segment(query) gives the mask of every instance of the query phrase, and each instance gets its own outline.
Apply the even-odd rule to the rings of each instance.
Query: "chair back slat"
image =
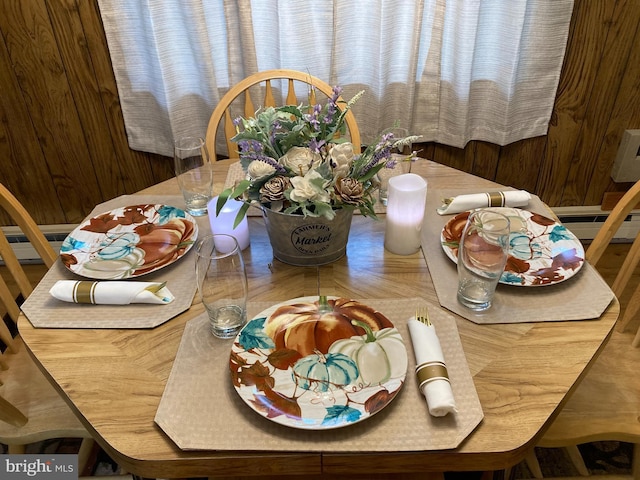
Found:
[[[605,251],[629,214],[640,202],[640,180],[626,192],[613,209],[587,249],[585,256],[592,265],[597,265]],[[612,290],[619,299],[627,287],[637,266],[640,262],[640,232],[636,237],[624,260],[612,284]],[[616,330],[624,332],[640,309],[640,284],[635,290],[628,305],[625,309],[623,316],[617,321]],[[631,345],[636,348],[640,345],[640,326]]]
[[[231,141],[232,136],[227,136],[229,137],[225,137],[225,140],[229,154],[228,153],[229,158],[238,158],[237,151],[237,147],[235,143]],[[232,131],[234,127],[230,109],[225,110],[224,125],[224,131]],[[212,161],[218,160],[214,156],[215,152],[208,151]]]
[[[294,80],[289,78],[288,83],[286,102],[287,105],[297,105],[297,97],[295,91],[295,87]],[[310,99],[310,103],[312,103],[311,97]]]
[[[69,437],[83,438],[80,450],[85,453],[92,450],[94,442],[90,434],[74,414],[55,388],[38,368],[19,334],[16,323],[20,315],[20,303],[32,293],[31,283],[4,234],[0,229],[0,253],[7,267],[7,276],[0,277],[0,309],[4,307],[0,320],[0,338],[4,346],[0,350],[0,442],[8,446],[8,453],[23,452],[26,444],[31,444],[54,438]],[[58,256],[28,212],[5,186],[0,183],[0,205],[18,226],[42,259],[48,269],[53,265]],[[80,455],[78,468],[83,471],[89,459],[89,455]]]
[[[0,207],[4,208],[11,217],[13,221],[15,221],[42,259],[46,266],[50,268],[57,259],[57,255],[36,223],[28,212],[8,189],[4,185],[0,184]]]
[[[244,115],[247,119],[248,118],[254,115],[256,109],[255,108],[252,98],[250,89],[245,90],[244,114]],[[229,104],[229,110],[231,105],[232,104]]]
[[[617,296],[619,297],[627,286],[640,260],[640,232],[636,237],[631,247],[628,252],[624,262],[621,267],[612,285],[612,289]]]
[[[625,194],[612,210],[607,219],[594,238],[586,252],[586,258],[595,267],[627,216],[635,207],[640,201],[640,180],[628,191]]]
[[[15,324],[17,321],[20,311],[20,309],[4,278],[0,277],[0,301],[7,313],[10,320]],[[0,339],[8,349],[8,352],[15,353],[13,346],[13,338],[9,329],[5,321],[0,321]]]
[[[5,278],[0,278],[0,299],[3,315],[6,313],[5,319],[10,320],[15,328],[20,312],[20,306],[17,299],[26,299],[31,293],[33,289],[30,281],[11,246],[2,230],[0,230],[0,255],[12,281],[19,293],[12,291]],[[46,266],[51,267],[57,257],[53,249],[35,222],[26,210],[15,197],[4,185],[0,184],[0,207],[6,211],[14,222],[18,225],[31,244],[41,256]],[[6,347],[4,354],[15,353],[11,331],[3,320],[0,324],[0,339]]]
[[[0,421],[3,421],[17,427],[21,427],[27,424],[28,419],[21,411],[8,401],[1,396],[0,397]]]
[[[265,83],[265,94],[263,104],[266,107],[276,107],[276,104],[275,99],[273,93],[271,82],[270,80],[266,80]]]
[[[7,239],[5,234],[0,229],[0,257],[3,261],[6,267],[23,296],[25,298],[30,295],[32,288],[29,280],[11,246]]]
[[[272,81],[278,79],[287,81],[286,104],[299,104],[295,92],[295,82],[300,82],[307,85],[309,93],[308,104],[317,104],[316,91],[320,92],[329,98],[333,93],[333,88],[325,82],[306,73],[293,70],[277,69],[257,73],[246,78],[229,89],[227,93],[223,96],[211,115],[206,134],[206,145],[212,159],[217,160],[216,147],[216,141],[219,129],[221,129],[228,151],[229,158],[238,158],[237,147],[230,139],[234,136],[236,131],[233,122],[234,117],[231,108],[236,99],[244,95],[244,114],[245,118],[253,117],[256,111],[249,89],[260,87],[264,89],[264,93],[262,106],[277,106],[273,88]],[[345,116],[345,120],[350,138],[357,154],[361,151],[361,142],[360,133],[353,112],[349,111]],[[340,104],[338,108],[344,108]]]

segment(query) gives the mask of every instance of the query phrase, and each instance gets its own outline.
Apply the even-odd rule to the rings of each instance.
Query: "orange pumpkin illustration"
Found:
[[[136,271],[137,274],[156,269],[160,266],[170,263],[183,254],[184,249],[189,245],[183,242],[193,235],[193,223],[181,219],[174,219],[162,225],[152,224],[144,224],[137,227],[133,230],[140,236],[139,248],[145,251],[145,255],[144,266]]]
[[[319,352],[324,354],[328,353],[329,347],[337,340],[365,334],[364,329],[352,323],[354,319],[364,323],[370,327],[372,331],[376,331],[394,326],[385,316],[369,307],[353,300],[339,298],[328,300],[324,299],[313,303],[301,303],[279,307],[267,320],[265,324],[265,331],[274,341],[277,349],[287,348],[299,352],[303,357]]]

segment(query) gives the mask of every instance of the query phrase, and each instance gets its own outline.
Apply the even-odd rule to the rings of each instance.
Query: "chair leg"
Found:
[[[567,453],[573,464],[576,468],[580,475],[585,476],[590,476],[590,473],[587,468],[585,464],[582,456],[577,446],[575,445],[564,447],[564,448]]]
[[[531,472],[534,477],[539,479],[544,478],[538,461],[534,450],[531,450],[525,457],[525,461],[527,466]]]
[[[78,453],[78,471],[82,473],[87,469],[88,463],[92,457],[93,449],[95,445],[95,441],[91,438],[83,438],[81,442],[80,447]]]
[[[513,469],[512,467],[508,467],[504,469],[503,476],[504,479],[507,480],[511,478],[511,473]]]
[[[639,345],[640,347],[640,327],[637,331],[633,341],[632,342],[632,347],[637,348]]]
[[[632,464],[632,479],[640,479],[640,443],[636,443],[633,445]]]
[[[8,445],[8,453],[11,454],[24,454],[26,450],[26,445],[22,444],[23,445]]]

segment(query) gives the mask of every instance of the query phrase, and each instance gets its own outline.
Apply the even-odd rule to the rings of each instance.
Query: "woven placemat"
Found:
[[[409,366],[404,386],[391,403],[378,413],[362,422],[331,430],[301,430],[280,425],[261,416],[244,403],[233,387],[229,371],[230,340],[218,339],[209,334],[207,315],[199,316],[187,323],[171,373],[154,420],[180,448],[187,450],[246,450],[349,452],[362,451],[418,451],[455,448],[473,431],[483,418],[483,413],[460,340],[455,319],[450,313],[436,305],[430,305],[430,317],[436,328],[442,346],[458,409],[457,413],[437,418],[429,415],[425,399],[419,391],[414,373],[415,360],[406,321],[415,314],[416,306],[426,305],[426,301],[417,298],[398,300],[367,300],[366,304],[380,311],[391,320],[401,333],[408,352]],[[272,305],[260,302],[248,305],[250,318]]]
[[[457,300],[457,265],[447,257],[441,246],[441,232],[446,223],[451,219],[452,215],[439,216],[435,210],[441,203],[441,199],[458,194],[471,192],[429,191],[427,197],[426,213],[422,231],[422,250],[428,265],[439,301],[442,306],[471,321],[482,324],[512,323],[598,319],[615,296],[605,281],[591,265],[585,261],[580,271],[566,281],[553,285],[530,287],[523,287],[498,284],[492,308],[478,314],[462,306]],[[537,196],[533,196],[528,206],[523,208],[550,217],[550,210]]]
[[[132,328],[150,328],[160,325],[191,307],[197,288],[195,274],[194,254],[193,249],[174,263],[155,272],[136,278],[141,281],[167,281],[167,286],[176,298],[172,303],[164,305],[141,304],[123,305],[96,305],[67,303],[54,298],[48,293],[57,280],[87,280],[67,270],[59,258],[22,305],[22,310],[34,327],[53,328],[92,328],[96,329],[113,328],[123,329]],[[138,195],[128,195],[119,197],[97,206],[88,217],[89,218],[112,209],[129,205],[156,203],[170,205],[184,208],[184,202],[181,196],[177,197]],[[204,220],[198,219],[199,236],[209,231],[208,218],[204,216]]]

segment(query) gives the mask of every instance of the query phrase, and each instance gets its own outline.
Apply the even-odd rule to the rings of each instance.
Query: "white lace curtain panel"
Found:
[[[364,140],[371,141],[383,130],[396,122],[426,140],[463,148],[469,140],[482,140],[501,145],[547,133],[567,42],[573,0],[138,0],[99,0],[129,141],[132,149],[172,156],[174,138],[187,135],[204,136],[209,118],[220,97],[233,85],[250,74],[267,69],[284,68],[305,71],[343,89],[345,99],[364,89],[366,93],[353,108]]]

